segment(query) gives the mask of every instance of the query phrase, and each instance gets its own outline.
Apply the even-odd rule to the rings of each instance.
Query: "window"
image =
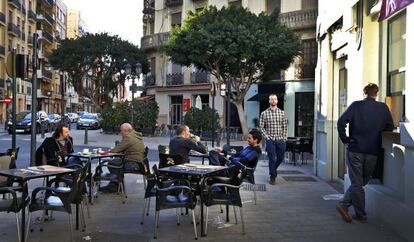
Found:
[[[229,1],[228,6],[229,4],[229,8],[231,6],[238,7],[242,7],[242,3],[241,0],[238,0],[234,1]]]
[[[309,40],[303,40],[303,78],[314,78],[315,76],[315,70],[317,59],[317,42],[313,39]]]
[[[267,14],[271,14],[275,11],[277,11],[277,13],[280,13],[281,4],[281,0],[267,0],[266,3]]]
[[[209,95],[207,94],[200,94],[196,95],[193,95],[192,106],[195,107],[197,103],[197,98],[199,95],[201,99],[202,109],[206,108],[204,107],[209,107]]]
[[[173,28],[182,26],[181,25],[181,14],[182,16],[181,12],[177,12],[179,13],[175,13],[171,14],[171,27]]]
[[[318,0],[302,0],[302,8],[303,10],[310,9],[317,9],[318,7]]]
[[[389,20],[388,25],[388,52],[387,75],[387,97],[388,95],[387,103],[389,105],[393,118],[395,126],[401,121],[405,121],[405,70],[406,48],[406,13],[404,12]]]

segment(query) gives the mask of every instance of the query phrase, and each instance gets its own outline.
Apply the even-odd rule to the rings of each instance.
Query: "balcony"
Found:
[[[38,1],[42,3],[41,4],[51,7],[53,7],[55,5],[55,1],[53,0],[40,0]]]
[[[209,83],[208,73],[204,71],[196,71],[191,73],[191,83],[194,84]]]
[[[2,45],[0,45],[0,55],[4,56],[5,54],[5,47]]]
[[[38,19],[36,20],[42,21],[50,26],[54,26],[53,25],[55,22],[55,18],[47,13],[45,12],[40,12],[42,13],[38,13],[36,18]]]
[[[19,8],[19,10],[21,5],[19,0],[8,0],[9,5],[15,7],[15,8]]]
[[[24,41],[26,41],[26,37],[25,33],[21,33],[21,39]]]
[[[37,54],[37,58],[46,62],[48,62],[48,55],[45,54],[42,50],[38,50]]]
[[[144,0],[144,4],[143,13],[146,14],[153,14],[155,10],[155,0]]]
[[[34,22],[34,24],[37,20],[36,15],[32,10],[29,10],[28,13],[28,21]]]
[[[50,83],[52,79],[52,72],[45,69],[40,69],[42,70],[37,70],[37,77],[38,79],[42,79],[44,82],[48,82]]]
[[[49,43],[50,44],[52,44],[54,40],[54,38],[51,34],[46,31],[42,30],[38,30],[37,29],[38,39],[43,40]]]
[[[165,0],[165,6],[168,7],[181,6],[183,4],[183,0]]]
[[[27,44],[29,45],[33,45],[33,39],[31,34],[30,33],[27,40]]]
[[[279,16],[279,21],[283,24],[284,24],[289,28],[296,30],[310,28],[315,28],[318,14],[318,10],[316,9],[312,9],[310,10],[302,10],[290,12],[282,13]]]
[[[6,21],[5,14],[1,12],[0,13],[0,23],[4,25],[7,23],[4,21]]]
[[[8,23],[8,30],[9,34],[13,35],[17,37],[20,37],[21,33],[20,29],[19,28],[19,27],[12,23]]]
[[[154,75],[148,74],[150,75],[146,75],[143,80],[143,85],[146,87],[151,86],[155,86],[156,82],[154,81],[156,80]]]
[[[169,36],[169,32],[163,32],[165,33],[160,33],[144,36],[141,39],[141,47],[144,51],[155,50],[156,50],[168,41]]]
[[[167,74],[166,78],[166,82],[167,86],[178,85],[183,85],[183,74],[181,73],[173,73],[171,74]]]
[[[21,11],[25,16],[26,14],[26,6],[24,5],[22,5]]]

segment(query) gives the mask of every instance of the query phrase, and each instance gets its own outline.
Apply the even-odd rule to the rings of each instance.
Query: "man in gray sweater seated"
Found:
[[[187,163],[189,162],[188,155],[191,149],[204,154],[207,153],[206,149],[200,141],[200,137],[191,134],[190,131],[189,127],[185,125],[179,125],[176,130],[177,136],[170,141],[169,146],[169,154],[172,156],[177,155],[181,156],[182,160],[182,163]]]

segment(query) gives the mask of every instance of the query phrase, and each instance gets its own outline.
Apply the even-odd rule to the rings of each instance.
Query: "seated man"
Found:
[[[70,153],[74,153],[73,146],[73,140],[70,135],[68,125],[62,123],[58,125],[58,126],[51,137],[46,138],[42,143],[36,150],[36,166],[42,165],[45,163],[48,165],[60,166],[64,166],[69,164],[73,164],[80,163],[79,159],[75,157],[71,157],[67,160],[65,160],[65,156]],[[56,152],[59,152],[61,156],[56,158]]]
[[[247,140],[248,146],[239,152],[227,158],[221,154],[219,154],[226,150],[220,147],[217,147],[213,150],[209,152],[210,162],[211,165],[226,165],[234,167],[231,172],[230,177],[235,177],[239,172],[240,164],[251,168],[255,167],[258,160],[262,152],[260,147],[260,143],[262,139],[262,135],[260,131],[256,129],[252,129],[247,136]]]
[[[188,163],[189,161],[188,155],[191,149],[204,154],[207,152],[204,146],[200,141],[200,137],[191,134],[190,131],[189,127],[185,125],[179,125],[176,130],[177,136],[170,141],[169,146],[169,154],[172,155],[178,155],[182,157],[182,162],[184,163]]]
[[[125,154],[125,159],[124,170],[134,170],[141,169],[144,174],[145,165],[143,161],[145,157],[145,147],[143,142],[142,133],[135,131],[129,123],[125,123],[120,126],[120,128],[122,139],[110,152],[115,153],[121,153]],[[106,187],[101,187],[101,191],[108,192],[116,192],[119,185],[111,181]],[[120,166],[122,161],[119,159],[115,159],[109,162],[110,165],[115,165]],[[116,169],[109,169],[111,174],[116,174]]]

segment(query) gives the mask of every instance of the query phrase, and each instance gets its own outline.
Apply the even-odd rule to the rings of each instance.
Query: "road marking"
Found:
[[[9,138],[3,138],[0,140],[7,141],[11,141],[13,139]]]

